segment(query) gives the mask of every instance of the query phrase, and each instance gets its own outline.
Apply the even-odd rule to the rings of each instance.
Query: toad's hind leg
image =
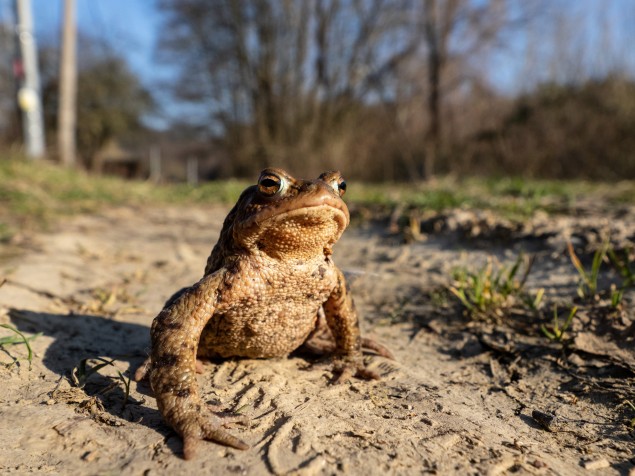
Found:
[[[300,349],[303,352],[318,356],[333,354],[337,349],[333,335],[327,323],[323,307],[320,307],[318,311],[318,317],[315,328],[311,333]],[[370,351],[376,354],[389,359],[395,360],[393,353],[384,345],[370,338],[362,337],[360,342],[362,351]]]

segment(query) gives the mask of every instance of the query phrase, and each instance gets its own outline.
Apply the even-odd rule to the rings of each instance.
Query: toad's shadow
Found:
[[[12,321],[21,332],[32,333],[40,332],[55,339],[46,350],[42,362],[50,370],[62,376],[69,376],[71,371],[83,358],[106,357],[121,361],[128,362],[130,371],[136,369],[147,355],[149,346],[149,326],[112,320],[99,315],[75,314],[56,314],[17,309],[11,309],[9,315]]]
[[[127,362],[130,376],[142,364],[149,352],[149,326],[132,323],[116,321],[98,315],[76,314],[55,314],[19,309],[11,309],[8,314],[17,329],[28,334],[40,332],[54,339],[45,351],[42,362],[50,371],[70,380],[72,371],[83,359],[99,357],[114,359],[119,363]],[[83,389],[86,393],[86,398],[95,397],[102,403],[104,410],[114,417],[146,426],[163,435],[167,447],[175,454],[182,453],[182,441],[169,426],[165,424],[158,410],[145,404],[148,398],[154,398],[147,382],[130,383],[138,392],[145,395],[141,401],[129,400],[127,405],[123,405],[125,400],[124,385],[115,379],[103,376],[101,372],[91,375]],[[115,423],[109,419],[90,413],[99,422],[107,424]],[[113,375],[114,371],[103,368],[103,374]],[[313,359],[319,359],[315,355],[309,354]],[[120,370],[123,365],[116,365]]]
[[[145,325],[111,320],[103,316],[82,314],[56,314],[17,309],[10,309],[9,315],[13,323],[22,333],[41,333],[54,339],[45,351],[42,362],[48,369],[64,378],[70,379],[72,370],[77,367],[81,360],[99,357],[116,360],[118,369],[125,373],[121,362],[128,363],[128,371],[131,375],[147,356],[149,347],[149,327]],[[94,397],[100,400],[105,410],[115,417],[143,424],[165,435],[172,433],[162,422],[162,418],[157,410],[144,405],[146,398],[138,402],[131,398],[124,407],[125,396],[123,383],[112,378],[103,375],[116,375],[114,369],[103,368],[99,373],[92,374],[83,389],[88,397]],[[136,388],[141,394],[152,395],[147,383],[138,383]],[[130,382],[134,389],[135,383]]]

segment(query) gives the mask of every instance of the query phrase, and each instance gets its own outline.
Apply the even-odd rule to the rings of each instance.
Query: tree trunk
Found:
[[[441,145],[440,85],[442,65],[444,61],[443,54],[438,22],[436,0],[425,0],[424,32],[427,49],[428,91],[427,98],[428,126],[426,136],[425,154],[423,165],[424,180],[430,180],[434,175]]]

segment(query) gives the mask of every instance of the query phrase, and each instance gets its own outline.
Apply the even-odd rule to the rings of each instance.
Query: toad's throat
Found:
[[[338,241],[348,223],[348,216],[343,210],[325,204],[315,206],[296,208],[265,217],[260,216],[258,221],[253,220],[249,228],[243,228],[240,234],[241,242],[248,248],[254,247],[266,254],[278,259],[286,255],[308,258],[323,253],[330,254],[330,247]]]

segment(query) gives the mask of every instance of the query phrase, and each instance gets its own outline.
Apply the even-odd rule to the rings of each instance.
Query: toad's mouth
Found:
[[[260,222],[264,226],[268,227],[287,222],[296,222],[299,226],[308,228],[321,226],[327,223],[335,222],[339,228],[335,240],[341,235],[348,224],[349,220],[348,214],[342,209],[323,204],[294,209],[276,214]]]
[[[332,221],[336,222],[338,226],[338,230],[337,239],[348,225],[350,220],[348,209],[343,201],[335,199],[328,195],[319,195],[307,200],[299,206],[298,202],[281,202],[262,211],[249,219],[245,224],[248,228],[253,226],[260,227],[266,227],[290,220],[303,222],[308,226],[322,224]]]

